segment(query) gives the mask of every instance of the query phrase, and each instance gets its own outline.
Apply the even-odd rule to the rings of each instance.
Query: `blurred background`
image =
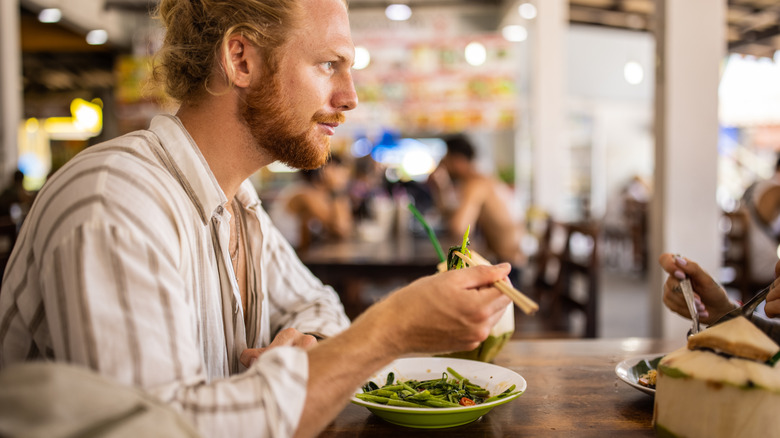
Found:
[[[502,187],[505,205],[521,236],[517,243],[525,259],[517,264],[517,286],[545,305],[537,320],[556,320],[555,327],[525,327],[526,320],[519,316],[517,336],[645,336],[665,334],[678,322],[659,305],[662,276],[654,266],[660,251],[679,251],[702,263],[740,299],[751,294],[752,282],[743,192],[754,182],[772,178],[780,145],[780,1],[738,0],[674,2],[670,0],[434,0],[350,0],[349,6],[356,59],[353,75],[360,103],[338,130],[332,144],[347,177],[339,186],[323,189],[348,193],[352,228],[330,234],[328,219],[303,218],[314,238],[298,246],[303,260],[317,273],[339,286],[354,314],[408,278],[386,267],[399,260],[411,260],[400,268],[417,275],[415,264],[433,267],[437,259],[412,260],[430,247],[425,230],[406,208],[412,202],[432,226],[445,248],[458,242],[445,233],[448,212],[437,208],[429,177],[447,153],[446,138],[453,134],[465,134],[475,148],[474,171],[492,178]],[[85,147],[146,126],[155,114],[176,110],[149,82],[151,61],[163,33],[151,16],[154,0],[3,0],[0,12],[1,176],[4,182],[3,250],[7,253],[31,201],[50,175]],[[304,185],[300,173],[275,164],[252,177],[267,210],[278,208],[294,195],[288,187]],[[410,240],[411,246],[390,249],[385,259],[371,260],[383,244]],[[372,278],[339,283],[341,275]],[[333,274],[337,264],[352,269]]]

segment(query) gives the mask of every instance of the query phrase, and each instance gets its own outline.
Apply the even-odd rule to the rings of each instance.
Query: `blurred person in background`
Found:
[[[248,177],[276,160],[301,170],[322,167],[330,152],[330,137],[358,102],[351,74],[354,52],[345,0],[160,0],[157,10],[166,31],[155,69],[169,95],[181,103],[175,115],[156,115],[148,130],[137,131],[84,150],[59,170],[40,192],[22,228],[0,288],[0,369],[5,380],[19,386],[2,391],[26,400],[6,405],[35,407],[9,421],[7,409],[0,410],[0,428],[35,418],[33,428],[58,419],[44,414],[67,409],[75,394],[96,408],[113,404],[116,397],[83,396],[84,387],[60,375],[73,367],[152,399],[181,415],[180,428],[196,428],[203,436],[314,437],[344,408],[353,394],[372,374],[402,355],[471,350],[484,341],[511,301],[492,285],[509,274],[509,264],[475,267],[424,277],[398,289],[350,323],[335,292],[312,275],[267,216]],[[134,409],[114,418],[133,418],[121,424],[130,427],[142,420],[149,404],[126,403]],[[67,417],[69,427],[93,417]],[[58,383],[74,383],[75,392],[59,389]],[[32,435],[23,428],[8,436]],[[161,429],[149,429],[164,437],[173,435]],[[41,373],[26,379],[31,368]],[[126,430],[128,437],[145,434]]]
[[[482,174],[475,166],[475,150],[469,139],[462,133],[445,138],[447,151],[436,170],[429,177],[429,183],[433,197],[442,217],[442,223],[453,241],[459,241],[469,225],[474,236],[481,237],[496,259],[520,267],[525,264],[525,257],[521,250],[521,236],[523,228],[520,220],[512,217],[509,206],[513,202],[510,189],[496,178]]]
[[[298,250],[304,250],[313,243],[326,240],[340,240],[348,238],[353,229],[352,207],[347,190],[350,179],[350,170],[337,155],[332,155],[328,163],[318,169],[300,171],[301,181],[283,189],[271,208],[269,213],[273,222],[291,244]]]
[[[780,245],[780,154],[778,154],[776,161],[773,175],[769,178],[757,181],[748,187],[742,197],[742,205],[748,213],[749,243],[748,248],[750,282],[754,288],[771,282],[774,278],[772,274],[775,265],[778,261],[778,245]]]
[[[383,170],[380,164],[375,161],[370,155],[366,155],[355,160],[353,176],[350,181],[348,187],[348,191],[353,209],[353,217],[358,221],[372,218],[373,213],[372,200],[377,196],[384,196],[388,193],[384,186],[385,180]]]
[[[34,198],[34,194],[27,191],[23,186],[24,178],[24,173],[17,169],[14,173],[11,183],[0,193],[0,215],[9,218],[16,223],[21,224],[31,205]]]

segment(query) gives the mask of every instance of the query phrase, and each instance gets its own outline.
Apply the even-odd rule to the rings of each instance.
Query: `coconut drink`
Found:
[[[470,351],[453,352],[443,356],[491,362],[509,340],[514,332],[515,325],[513,304],[509,304],[500,319],[493,327],[488,337],[476,348]],[[469,229],[466,230],[461,246],[450,247],[446,262],[441,262],[438,266],[439,271],[459,269],[471,266],[484,265],[491,265],[486,259],[474,251],[468,248],[469,242],[468,237]],[[538,310],[538,305],[520,292],[513,288],[508,280],[496,282],[494,285],[510,297],[517,306],[527,314],[533,313]]]
[[[707,329],[688,338],[688,345],[663,357],[658,366],[653,421],[658,435],[670,437],[747,437],[770,436],[780,428],[780,367],[776,365],[780,348],[774,341],[747,319],[741,316]]]
[[[407,206],[427,233],[441,261],[437,266],[438,272],[480,265],[490,265],[489,261],[474,251],[469,249],[469,233],[470,227],[467,228],[460,246],[451,246],[446,258],[433,230],[412,203]],[[488,337],[476,348],[470,351],[453,352],[442,356],[491,362],[509,340],[514,332],[515,325],[513,304],[509,304],[501,317],[492,329]],[[511,298],[514,303],[526,314],[535,313],[538,309],[538,304],[514,288],[508,280],[495,282],[494,286]]]
[[[512,336],[515,325],[513,304],[509,304],[501,318],[492,329],[488,337],[476,348],[472,350],[451,353],[442,356],[482,361],[485,362],[492,362],[497,355]]]

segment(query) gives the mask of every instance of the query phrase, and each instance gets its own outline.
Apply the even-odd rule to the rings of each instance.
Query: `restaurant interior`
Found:
[[[774,176],[780,141],[780,2],[769,0],[722,0],[707,10],[688,10],[683,2],[640,0],[408,0],[392,5],[387,0],[349,0],[349,10],[356,55],[353,76],[360,103],[333,137],[332,149],[348,170],[354,226],[346,236],[331,236],[315,223],[308,225],[315,238],[296,250],[313,272],[339,292],[351,318],[404,282],[435,272],[439,260],[425,228],[407,205],[418,207],[445,249],[461,241],[440,232],[447,216],[435,208],[428,181],[446,153],[446,136],[463,133],[474,143],[477,169],[506,189],[506,206],[521,236],[517,243],[524,256],[515,285],[540,304],[540,313],[530,317],[516,312],[515,338],[593,338],[677,336],[687,323],[661,306],[661,289],[665,276],[656,265],[659,253],[673,251],[700,262],[740,301],[761,288],[752,276],[748,232],[762,232],[752,227],[741,197],[750,184]],[[155,0],[3,0],[0,13],[2,128],[2,257],[6,258],[35,193],[57,169],[84,148],[146,126],[157,112],[175,112],[175,105],[150,84],[150,63],[163,33],[150,15]],[[282,202],[289,188],[301,183],[301,173],[275,163],[252,177],[267,211]],[[476,232],[472,244],[481,251],[480,233]]]

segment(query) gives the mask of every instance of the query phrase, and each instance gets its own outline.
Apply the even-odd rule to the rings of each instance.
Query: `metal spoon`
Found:
[[[698,311],[696,307],[695,302],[694,294],[689,277],[679,282],[690,314],[693,322],[692,327],[688,332],[687,336],[690,336],[699,332],[700,331],[700,327]]]

